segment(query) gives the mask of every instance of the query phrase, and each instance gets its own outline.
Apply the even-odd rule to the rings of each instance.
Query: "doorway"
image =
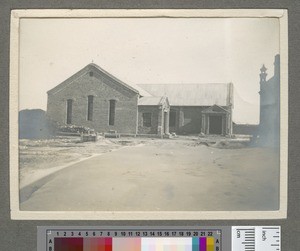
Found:
[[[222,134],[222,116],[220,115],[210,115],[209,118],[209,134],[213,134],[220,135]]]

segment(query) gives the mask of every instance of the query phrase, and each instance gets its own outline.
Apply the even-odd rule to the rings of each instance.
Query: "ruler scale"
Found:
[[[274,227],[268,226],[233,226],[232,229],[232,251],[280,251],[280,227],[278,226]]]
[[[266,227],[256,227],[256,233],[255,237],[257,241],[256,250],[259,251],[267,250],[267,249],[271,251],[280,251],[280,244],[281,246],[280,239],[280,227],[270,227],[264,226]]]
[[[81,251],[143,251],[166,250],[172,247],[174,248],[170,250],[187,251],[189,249],[192,251],[221,251],[221,231],[212,229],[199,231],[194,229],[190,230],[146,230],[141,231],[111,230],[104,230],[74,229],[70,231],[65,229],[52,229],[47,232],[47,251],[65,251],[68,246],[68,250]]]
[[[57,227],[38,227],[38,251],[231,251],[280,251],[280,232],[281,230],[279,226],[248,226],[192,227],[128,227],[124,228],[118,227],[72,227],[68,226],[66,227],[61,226]]]

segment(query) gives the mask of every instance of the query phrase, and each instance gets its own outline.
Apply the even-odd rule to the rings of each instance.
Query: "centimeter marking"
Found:
[[[236,226],[232,228],[232,251],[280,251],[280,226]]]
[[[206,229],[208,230],[203,229],[199,230],[195,229],[189,230],[117,230],[95,229],[48,229],[47,232],[48,237],[107,237],[211,237],[220,237],[222,232],[220,229]]]
[[[89,238],[98,237],[127,238],[142,237],[155,238],[160,237],[164,238],[181,237],[214,237],[215,240],[219,240],[215,244],[215,250],[221,251],[222,243],[224,241],[230,241],[230,235],[226,234],[227,237],[222,242],[222,228],[226,233],[231,231],[231,251],[281,251],[281,230],[280,226],[235,226],[233,227],[229,227],[224,230],[224,227],[218,228],[194,228],[186,229],[174,228],[169,229],[165,228],[160,229],[150,228],[143,229],[139,228],[117,229],[111,228],[77,227],[79,228],[66,227],[58,228],[54,227],[45,229],[48,250],[53,251],[54,238],[67,238],[74,237]]]
[[[57,229],[55,228],[51,228],[46,230],[47,238],[46,237],[47,244],[46,251],[55,251],[54,242],[54,238],[79,238],[97,238],[101,237],[122,238],[172,238],[190,238],[197,237],[195,238],[206,237],[214,237],[214,251],[222,251],[222,229],[164,229],[160,230],[154,229],[149,229],[145,230],[135,229],[127,230],[129,229],[105,229],[97,228],[93,229],[85,228],[61,228]]]

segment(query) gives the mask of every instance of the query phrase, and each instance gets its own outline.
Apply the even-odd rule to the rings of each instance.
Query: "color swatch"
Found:
[[[215,243],[214,237],[178,237],[166,238],[162,237],[146,238],[121,238],[99,237],[90,238],[68,237],[58,237],[54,239],[54,251],[215,251]]]

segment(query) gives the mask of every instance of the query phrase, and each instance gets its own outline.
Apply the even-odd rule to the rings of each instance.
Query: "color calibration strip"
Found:
[[[69,229],[67,228],[54,228],[46,230],[47,235],[46,239],[47,243],[46,251],[221,251],[222,230],[218,229],[173,229],[166,229],[160,230],[156,229],[146,230],[132,229],[134,230],[120,229],[78,228]]]
[[[193,237],[189,238],[187,237],[153,238],[149,237],[141,238],[122,238],[100,237],[92,237],[88,238],[80,237],[54,237],[54,251],[215,251],[220,249],[215,247],[215,243],[216,241],[214,237]],[[47,249],[50,251],[53,249]],[[51,242],[48,244],[52,244]]]
[[[142,227],[110,227],[88,226],[38,226],[37,250],[42,251],[281,251],[281,226],[214,226],[190,227]]]

